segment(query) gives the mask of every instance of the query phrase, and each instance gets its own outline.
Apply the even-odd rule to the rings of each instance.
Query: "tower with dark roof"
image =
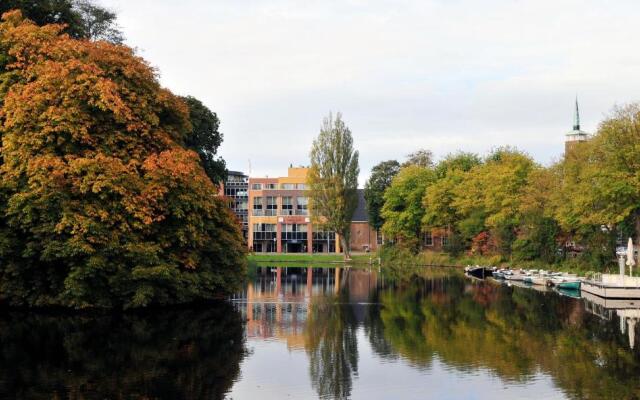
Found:
[[[580,128],[580,123],[579,108],[578,101],[576,95],[575,106],[575,111],[574,116],[573,129],[565,135],[565,155],[571,151],[582,142],[585,142],[589,140],[590,136],[587,132],[582,131]]]

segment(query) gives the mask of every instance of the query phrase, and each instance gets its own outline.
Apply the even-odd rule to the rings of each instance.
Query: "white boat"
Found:
[[[531,283],[535,285],[547,286],[548,282],[551,278],[549,276],[545,275],[537,275],[531,277]]]
[[[564,275],[551,278],[551,281],[554,286],[561,289],[578,290],[581,286],[581,279],[576,276]]]

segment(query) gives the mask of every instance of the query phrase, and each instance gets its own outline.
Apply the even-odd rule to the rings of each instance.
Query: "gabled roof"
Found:
[[[364,189],[357,189],[358,200],[358,204],[356,208],[352,218],[352,222],[369,222],[368,209],[367,211],[366,203],[364,195]]]

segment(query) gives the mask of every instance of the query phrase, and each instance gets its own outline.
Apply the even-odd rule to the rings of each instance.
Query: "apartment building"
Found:
[[[229,199],[229,206],[236,216],[241,227],[244,240],[247,241],[248,237],[249,216],[248,213],[248,194],[249,180],[248,176],[241,172],[237,171],[228,171],[227,178],[221,184],[219,188],[219,194],[223,195]]]
[[[307,194],[306,179],[308,168],[302,167],[289,167],[287,177],[267,178],[249,178],[249,220],[248,247],[255,252],[300,253],[337,253],[341,251],[339,239],[335,232],[324,231],[312,223]],[[368,251],[377,248],[376,234],[369,226],[362,191],[359,191],[359,204],[352,223],[351,248],[355,251]]]

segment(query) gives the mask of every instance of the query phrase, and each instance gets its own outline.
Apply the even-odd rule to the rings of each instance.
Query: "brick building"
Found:
[[[300,167],[290,167],[286,177],[266,178],[248,178],[248,246],[254,252],[296,253],[340,253],[339,237],[333,232],[323,231],[313,225],[308,204],[306,181],[308,168]],[[353,251],[361,251],[374,250],[377,246],[375,231],[370,228],[362,190],[358,190],[359,202],[351,227],[351,247]]]

